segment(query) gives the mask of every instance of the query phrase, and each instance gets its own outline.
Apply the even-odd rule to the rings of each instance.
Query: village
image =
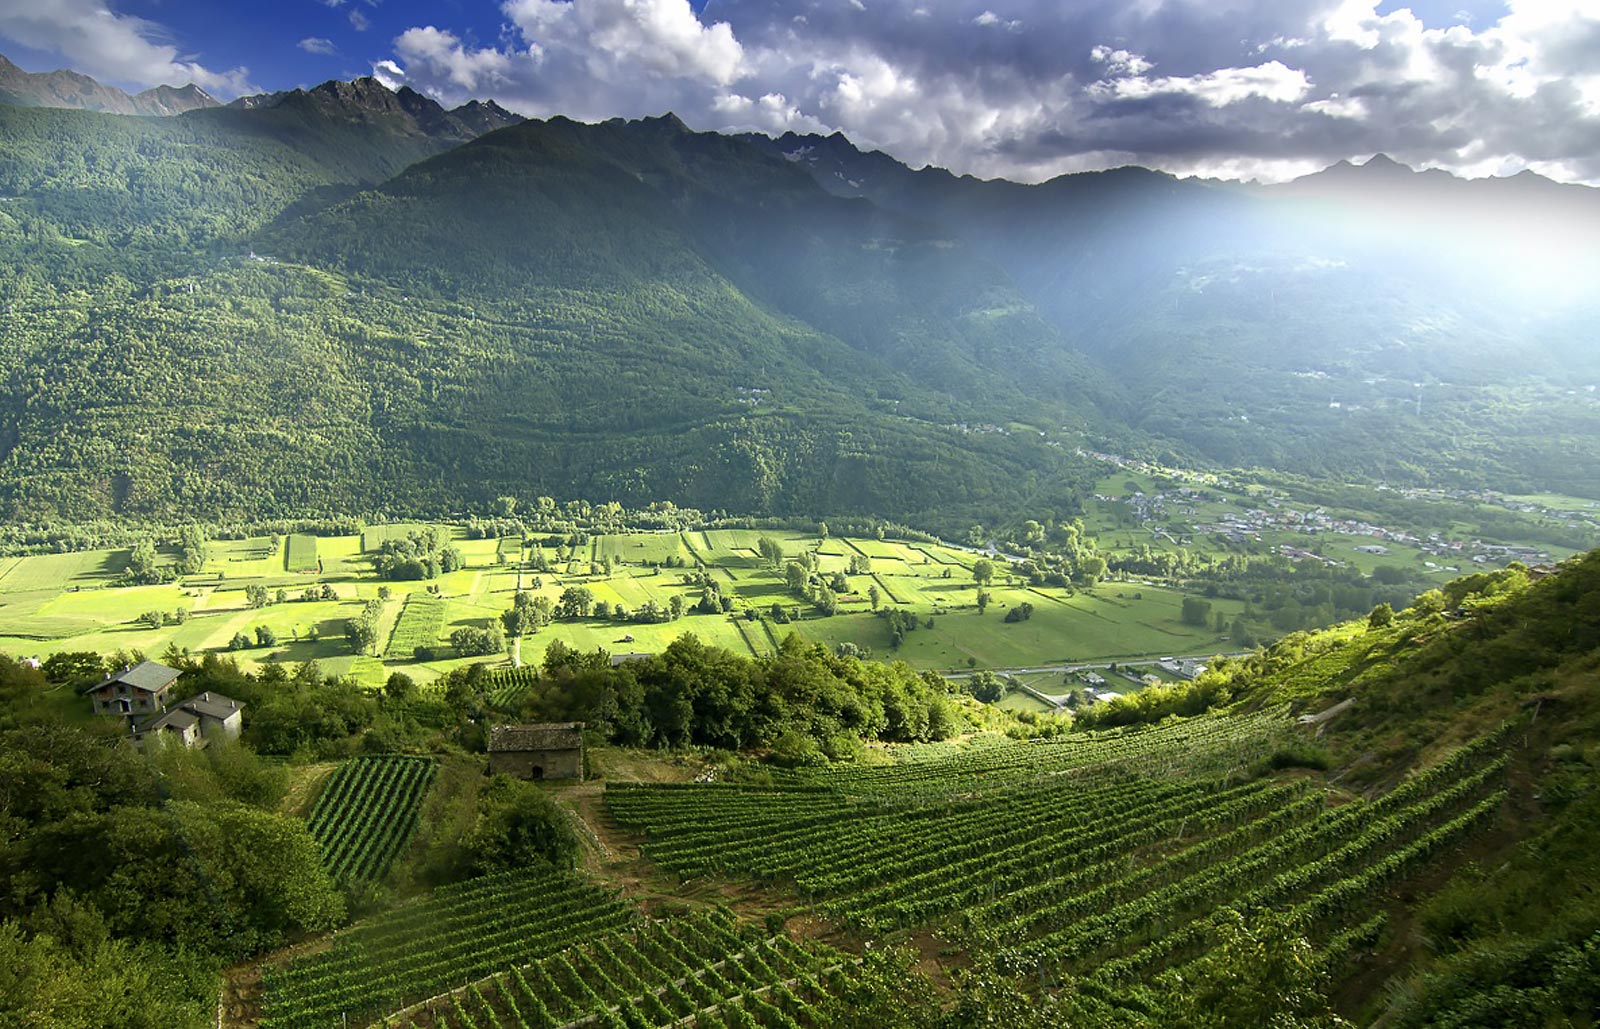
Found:
[[[1458,574],[1475,566],[1502,567],[1512,562],[1542,566],[1567,556],[1571,552],[1525,542],[1502,542],[1438,531],[1424,533],[1382,524],[1375,519],[1333,514],[1323,507],[1303,504],[1270,489],[1245,490],[1224,477],[1208,476],[1163,489],[1150,482],[1150,490],[1130,479],[1118,492],[1104,487],[1092,497],[1111,517],[1111,526],[1132,524],[1151,536],[1153,543],[1206,551],[1219,547],[1259,553],[1270,552],[1291,560],[1316,562],[1335,568],[1354,563],[1368,571],[1376,558],[1418,562],[1428,573]],[[1584,511],[1505,503],[1501,506],[1539,515],[1554,515],[1583,526],[1593,524]],[[1089,454],[1144,476],[1167,478],[1172,472],[1110,455]],[[1449,498],[1489,503],[1508,500],[1501,494]],[[1331,546],[1322,538],[1332,536],[1363,540],[1348,546]],[[1422,499],[1443,499],[1445,495],[1422,496],[1422,491],[1405,491]]]

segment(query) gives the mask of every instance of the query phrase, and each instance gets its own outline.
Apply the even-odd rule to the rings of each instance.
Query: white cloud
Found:
[[[1143,56],[1124,49],[1112,49],[1104,45],[1097,45],[1090,50],[1091,59],[1106,66],[1107,72],[1114,75],[1121,74],[1140,75],[1154,66]]]
[[[1369,114],[1365,104],[1360,97],[1343,97],[1337,94],[1332,94],[1328,98],[1302,104],[1301,110],[1326,115],[1330,117],[1357,120],[1364,120]]]
[[[436,80],[440,77],[455,89],[474,94],[504,84],[513,59],[510,55],[493,48],[472,49],[452,33],[429,26],[409,29],[394,41],[396,53],[409,64],[420,64],[428,68]],[[383,62],[393,67],[395,62]]]
[[[358,8],[352,7],[348,13],[348,18],[349,22],[354,29],[359,32],[363,32],[370,28],[370,20],[365,13]]]
[[[972,19],[973,24],[985,27],[999,26],[1011,31],[1016,31],[1020,29],[1022,24],[1019,19],[1003,19],[991,10],[987,9]]]
[[[337,54],[337,49],[330,39],[318,37],[308,37],[299,41],[297,47],[305,52],[318,55],[331,56]]]
[[[60,55],[69,67],[101,80],[142,86],[195,84],[211,93],[227,97],[252,90],[248,69],[240,67],[225,71],[213,71],[184,54],[170,40],[170,34],[163,25],[134,16],[114,13],[103,0],[45,0],[41,2],[9,2],[0,2],[0,35],[37,51]]]
[[[1311,88],[1305,73],[1274,60],[1258,66],[1246,68],[1225,68],[1194,76],[1149,78],[1140,75],[1102,80],[1087,87],[1092,94],[1119,99],[1139,99],[1159,95],[1191,95],[1214,107],[1224,107],[1253,97],[1279,102],[1289,102],[1301,99]]]
[[[390,90],[398,90],[402,85],[406,84],[407,74],[398,64],[391,60],[380,60],[373,65],[372,75],[383,85]]]
[[[527,38],[549,51],[561,51],[580,56],[586,69],[598,79],[631,78],[642,72],[668,77],[680,77],[719,86],[727,84],[738,76],[744,52],[728,23],[703,24],[685,0],[512,0],[503,9]]]

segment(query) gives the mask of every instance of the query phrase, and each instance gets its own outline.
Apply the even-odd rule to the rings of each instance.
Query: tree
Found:
[[[974,698],[985,703],[996,703],[1004,697],[1006,690],[1005,684],[993,671],[983,670],[970,677],[968,681],[968,689]]]
[[[678,594],[674,594],[669,600],[668,605],[668,610],[672,619],[675,620],[682,617],[686,607],[686,604],[682,595]]]
[[[782,566],[785,558],[784,548],[777,540],[768,536],[762,536],[758,541],[758,553],[767,564],[776,569]]]
[[[881,601],[881,593],[879,588],[875,583],[868,586],[868,596],[871,608],[875,611],[878,609]]]
[[[245,586],[245,596],[247,607],[251,609],[259,609],[268,606],[270,602],[270,596],[266,586],[253,584]]]
[[[384,693],[386,698],[393,702],[402,703],[407,703],[416,698],[418,691],[415,681],[409,676],[400,672],[395,672],[390,675],[384,686]]]
[[[809,581],[809,574],[803,565],[797,562],[789,562],[785,568],[785,579],[788,590],[793,593],[803,595]]]
[[[264,625],[255,627],[256,644],[261,647],[272,647],[277,645],[278,639],[275,632],[269,627]]]
[[[140,615],[136,621],[152,629],[159,629],[166,623],[166,616],[164,612],[157,610],[151,610]]]
[[[500,621],[494,621],[486,628],[466,626],[454,630],[449,637],[452,646],[460,657],[485,656],[501,652],[505,649],[505,638]]]
[[[975,582],[981,586],[989,584],[992,580],[994,573],[994,565],[990,560],[979,558],[972,567],[972,575]]]
[[[252,648],[252,638],[242,631],[240,631],[235,634],[230,642],[229,649],[233,651],[242,651]]]
[[[1387,601],[1374,606],[1368,616],[1368,625],[1370,629],[1381,629],[1391,624],[1395,616],[1392,606]]]
[[[139,540],[131,550],[127,570],[130,576],[141,579],[149,576],[156,571],[157,554],[155,543],[148,537]]]
[[[976,599],[976,604],[979,614],[984,613],[992,598],[989,592],[981,589],[977,592]]]
[[[594,597],[592,590],[585,586],[569,586],[564,589],[557,604],[556,609],[559,617],[566,620],[573,620],[589,616],[593,609]]]
[[[1209,601],[1195,597],[1185,597],[1182,601],[1182,608],[1181,619],[1184,624],[1202,628],[1206,627],[1211,622],[1212,605]]]
[[[504,775],[494,777],[479,795],[477,818],[461,842],[466,874],[477,875],[525,868],[531,865],[552,865],[559,868],[571,868],[580,849],[580,844],[568,821],[554,801],[536,786]]]

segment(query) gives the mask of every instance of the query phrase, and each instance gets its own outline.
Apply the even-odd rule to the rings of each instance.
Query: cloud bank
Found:
[[[452,102],[488,96],[528,116],[631,117],[673,110],[697,129],[843,131],[860,145],[884,149],[907,162],[1032,181],[1071,171],[1135,162],[1184,174],[1280,179],[1381,150],[1409,163],[1478,175],[1533,169],[1558,179],[1600,183],[1600,11],[1591,0],[1511,0],[1499,20],[1429,26],[1406,8],[1380,15],[1378,0],[1142,0],[1093,4],[1072,0],[710,0],[698,14],[686,0],[506,0],[501,38],[477,44],[448,25],[417,25],[398,36],[381,60],[385,77]]]

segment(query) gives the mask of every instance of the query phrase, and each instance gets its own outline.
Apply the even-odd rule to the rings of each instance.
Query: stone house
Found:
[[[181,674],[179,670],[147,659],[134,667],[127,668],[85,691],[91,699],[94,713],[131,719],[159,714],[167,709],[171,687]]]
[[[489,770],[493,774],[507,774],[530,780],[549,779],[569,779],[578,780],[583,778],[583,723],[572,722],[517,725],[498,725],[491,728],[488,741]]]
[[[198,747],[217,739],[237,739],[242,730],[242,714],[245,704],[222,695],[208,691],[190,698],[153,718],[137,721],[133,724],[131,743],[142,749],[151,738],[164,732],[173,734],[171,738],[185,747]]]

